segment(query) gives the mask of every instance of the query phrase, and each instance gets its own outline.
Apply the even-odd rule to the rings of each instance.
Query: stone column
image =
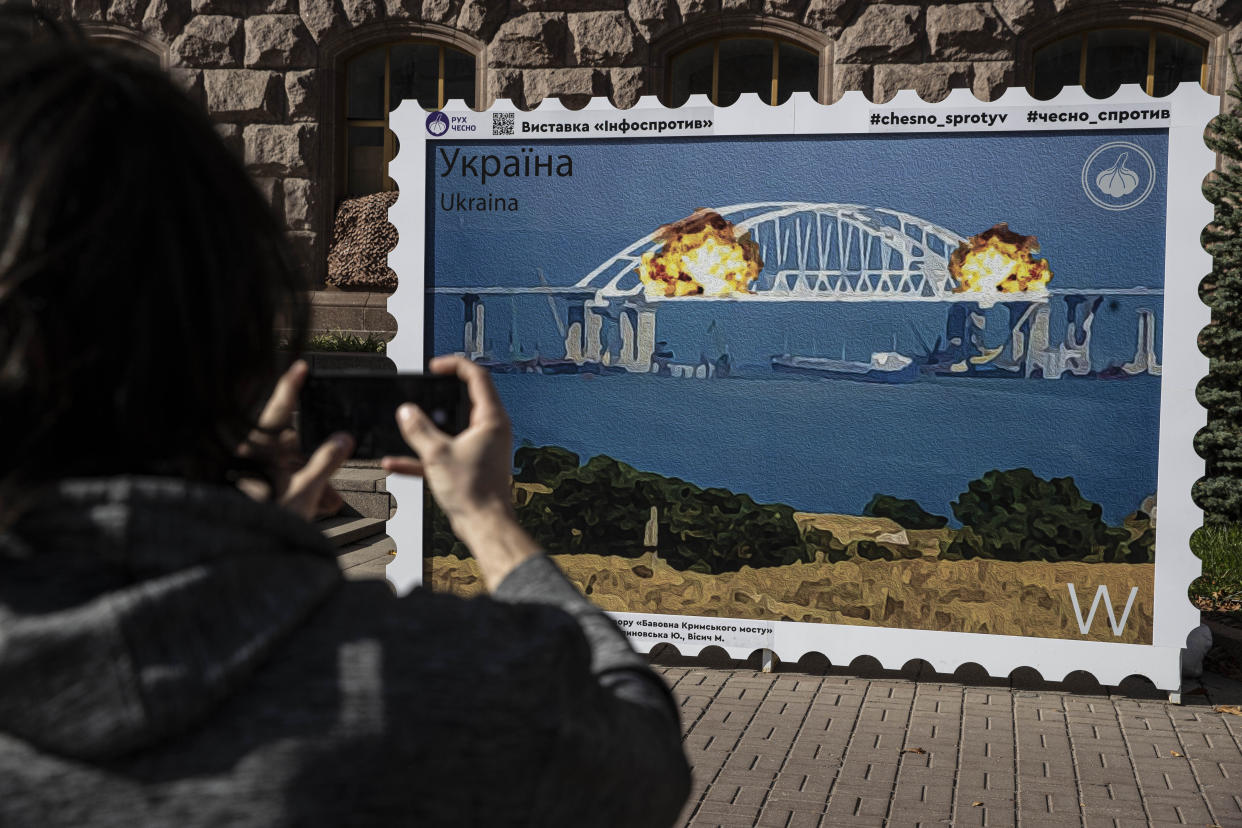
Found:
[[[568,322],[565,340],[565,358],[580,364],[584,361],[583,346],[586,311],[582,304],[568,304]]]
[[[464,305],[463,330],[463,350],[467,357],[473,360],[483,355],[485,351],[485,310],[481,298],[475,294],[465,294],[462,298]]]

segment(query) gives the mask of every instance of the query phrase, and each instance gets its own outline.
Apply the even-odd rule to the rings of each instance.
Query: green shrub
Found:
[[[919,550],[906,546],[897,546],[880,543],[865,539],[860,539],[850,543],[847,548],[847,555],[860,557],[866,560],[879,560],[892,561],[904,559],[912,559],[921,557]]]
[[[1211,605],[1226,605],[1242,602],[1242,525],[1209,525],[1198,530],[1192,535],[1190,544],[1192,549],[1202,562],[1202,576],[1192,583],[1189,590],[1189,596]]]
[[[902,499],[877,493],[864,508],[863,516],[888,518],[904,528],[913,530],[938,529],[945,527],[948,522],[947,517],[934,515],[923,509],[917,501]]]
[[[580,459],[578,455],[563,448],[555,446],[540,447],[522,446],[515,451],[515,466],[517,470],[513,478],[518,482],[537,483],[552,486],[562,474],[575,472],[580,467]]]
[[[378,353],[382,354],[386,352],[387,340],[370,335],[364,338],[354,335],[337,332],[313,335],[307,340],[306,351],[337,352]]]
[[[424,487],[424,536],[428,556],[450,556],[464,559],[470,557],[468,549],[455,535],[446,516],[431,496],[429,488]]]
[[[1147,528],[1136,538],[1128,542],[1121,560],[1127,563],[1154,563],[1155,557],[1155,528]]]
[[[654,506],[657,517],[657,554],[674,568],[715,574],[740,568],[784,565],[814,559],[793,519],[793,508],[782,504],[757,504],[749,497],[718,488],[704,489],[683,480],[640,471],[607,456],[597,456],[578,468],[567,467],[572,454],[562,449],[531,449],[519,458],[520,474],[546,483],[553,491],[534,494],[518,511],[519,521],[538,543],[551,553],[583,553],[636,557],[647,551],[642,540]]]
[[[844,561],[850,557],[845,545],[836,538],[831,531],[811,526],[803,530],[803,541],[813,559],[822,558],[825,562],[834,563]]]
[[[970,532],[960,532],[946,550],[952,559],[983,557],[1012,561],[1087,561],[1122,560],[1128,552],[1129,533],[1123,529],[1110,527],[1101,520],[1102,507],[1083,498],[1072,479],[1067,477],[1044,480],[1028,469],[1021,468],[1004,471],[993,470],[971,483],[952,505],[954,515]]]
[[[1212,323],[1200,334],[1200,348],[1210,359],[1209,373],[1198,385],[1198,398],[1207,410],[1207,426],[1196,436],[1195,448],[1206,461],[1205,475],[1193,488],[1196,503],[1204,510],[1207,523],[1236,523],[1242,520],[1242,135],[1242,121],[1233,104],[1210,124],[1205,142],[1220,155],[1221,165],[1204,187],[1204,193],[1215,206],[1214,221],[1202,233],[1203,246],[1213,257],[1212,273],[1203,284],[1204,301],[1212,308]],[[1242,101],[1242,79],[1236,81],[1227,94],[1236,101]],[[1197,279],[1203,274],[1196,272],[1177,275]]]

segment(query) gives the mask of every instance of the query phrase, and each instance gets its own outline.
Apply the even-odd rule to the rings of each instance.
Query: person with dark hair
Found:
[[[383,582],[343,582],[333,551],[308,521],[335,497],[327,480],[352,450],[349,435],[337,435],[300,465],[290,424],[306,363],[282,369],[277,330],[301,344],[308,321],[303,289],[276,221],[209,121],[163,74],[92,45],[59,24],[9,12],[0,32],[0,418],[7,434],[0,444],[0,826],[392,825],[665,826],[677,820],[690,780],[672,695],[606,615],[588,603],[516,525],[511,501],[509,421],[485,371],[460,357],[432,360],[430,370],[458,374],[467,384],[474,405],[468,429],[451,439],[410,404],[399,410],[399,427],[420,457],[387,458],[389,471],[422,475],[477,562],[491,596],[470,601],[422,590],[397,598]]]

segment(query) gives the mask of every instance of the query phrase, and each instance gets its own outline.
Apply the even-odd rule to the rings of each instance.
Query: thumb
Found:
[[[446,448],[450,438],[435,425],[417,405],[406,403],[399,407],[396,414],[399,428],[404,439],[420,458],[427,460],[434,457]]]

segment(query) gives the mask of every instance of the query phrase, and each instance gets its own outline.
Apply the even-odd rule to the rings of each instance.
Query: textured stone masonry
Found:
[[[250,125],[243,128],[244,160],[254,173],[282,176],[302,176],[308,174],[317,136],[317,126],[310,124],[274,125]]]
[[[722,35],[779,36],[827,55],[823,70],[830,99],[856,89],[877,101],[889,100],[900,89],[913,89],[929,100],[941,99],[953,88],[969,88],[982,99],[996,98],[1012,82],[1025,82],[1024,56],[1032,43],[1094,25],[1155,25],[1233,46],[1242,40],[1242,4],[1227,0],[1153,0],[1120,5],[1110,0],[896,0],[424,0],[34,0],[57,14],[110,27],[118,34],[146,41],[165,56],[179,83],[217,119],[223,137],[260,178],[284,179],[278,200],[315,281],[325,278],[326,240],[335,217],[341,166],[336,90],[347,58],[390,40],[424,36],[486,57],[481,87],[488,98],[511,98],[526,108],[552,96],[575,108],[594,96],[607,96],[620,107],[632,106],[642,94],[661,94],[671,56],[699,39]]]
[[[204,70],[203,77],[207,108],[218,117],[230,121],[245,120],[255,122],[280,120],[284,112],[284,89],[282,76],[275,72],[246,70],[223,69],[219,70]]]

